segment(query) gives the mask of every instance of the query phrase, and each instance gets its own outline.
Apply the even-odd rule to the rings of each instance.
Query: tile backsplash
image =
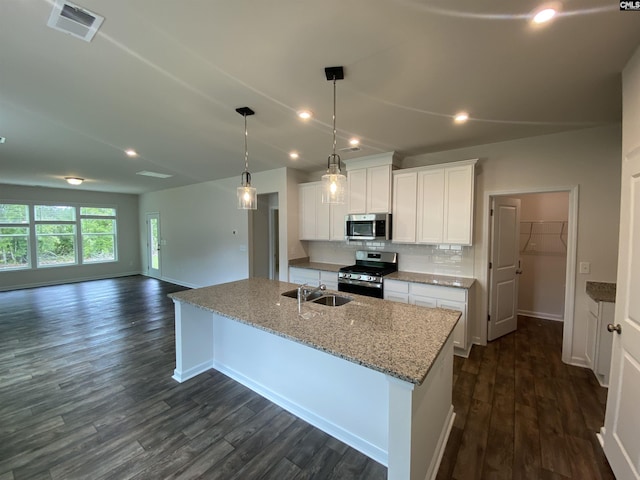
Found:
[[[396,244],[389,242],[368,242],[362,241],[342,242],[314,241],[308,243],[307,249],[311,261],[317,262],[349,265],[355,263],[355,250],[373,250],[398,252],[399,270],[409,272],[426,273],[467,277],[474,277],[474,251],[472,247],[453,245],[422,245]]]

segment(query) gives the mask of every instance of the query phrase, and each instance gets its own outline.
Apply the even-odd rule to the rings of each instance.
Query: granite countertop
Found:
[[[586,281],[586,292],[588,296],[592,299],[597,302],[608,302],[615,303],[616,291],[616,283],[596,282]]]
[[[385,276],[384,278],[387,279],[444,286],[468,289],[476,282],[474,278],[432,274],[398,271]],[[290,261],[289,267],[303,268],[333,272],[337,272],[345,265],[316,262],[311,262],[308,258],[304,258]]]
[[[398,271],[385,276],[385,279],[404,281],[408,282],[428,284],[468,289],[472,286],[475,281],[475,278],[459,277],[442,275],[408,272]]]
[[[460,312],[446,309],[434,309],[399,303],[390,302],[375,298],[351,294],[340,294],[354,299],[350,302],[340,307],[330,307],[308,302],[303,304],[301,317],[297,310],[297,299],[281,296],[280,293],[297,288],[295,284],[259,278],[254,278],[224,284],[173,293],[169,295],[174,301],[184,302],[309,346],[411,383],[419,385],[423,382],[442,347],[452,332],[460,316]]]
[[[307,259],[290,260],[289,267],[302,268],[333,272],[338,272],[340,268],[344,267],[346,265],[317,262],[312,262]]]

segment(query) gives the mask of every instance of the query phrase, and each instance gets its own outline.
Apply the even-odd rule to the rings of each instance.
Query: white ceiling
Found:
[[[562,15],[550,24],[533,29],[527,18],[541,3],[531,0],[322,0],[131,0],[125,1],[79,0],[75,3],[106,18],[96,37],[88,43],[45,26],[52,8],[51,0],[2,0],[0,14],[0,134],[7,142],[0,146],[0,183],[67,188],[64,176],[85,177],[81,190],[139,193],[238,175],[239,182],[244,160],[244,122],[234,109],[249,105],[257,114],[248,118],[250,171],[255,172],[286,166],[308,171],[322,171],[331,152],[332,84],[325,79],[324,67],[344,65],[345,79],[337,83],[338,149],[345,147],[351,135],[362,139],[361,151],[342,155],[343,160],[392,150],[403,156],[617,122],[621,119],[620,71],[640,43],[640,12],[618,12],[618,3],[610,0],[575,0],[562,2]],[[465,125],[455,125],[451,118],[458,110],[468,110],[472,119]],[[143,169],[172,175],[169,179],[157,179],[134,174]],[[308,107],[316,114],[313,121],[301,122],[295,113]],[[125,148],[135,148],[141,156],[133,160],[123,154]],[[302,155],[296,162],[287,156],[294,149]]]

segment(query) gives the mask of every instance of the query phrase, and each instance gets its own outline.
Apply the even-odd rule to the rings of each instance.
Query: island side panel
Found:
[[[213,318],[212,313],[189,304],[174,300],[175,316],[176,362],[173,378],[179,382],[183,382],[213,367],[214,354],[213,349]]]
[[[214,367],[299,417],[351,446],[384,465],[387,463],[388,437],[388,383],[384,374],[321,351],[225,317],[214,315]]]
[[[420,385],[412,385],[392,377],[388,377],[390,392],[388,480],[430,480],[436,477],[442,457],[455,416],[452,403],[453,361],[453,337],[450,336],[432,366],[424,382]]]

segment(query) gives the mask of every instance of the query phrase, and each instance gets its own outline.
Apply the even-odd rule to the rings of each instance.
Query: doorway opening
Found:
[[[279,222],[278,193],[271,193],[257,195],[257,208],[250,217],[250,260],[249,277],[255,277],[267,278],[275,280],[279,279]]]
[[[517,315],[532,317],[562,322],[563,330],[562,360],[568,364],[572,345],[576,259],[578,186],[566,188],[516,191],[489,194],[488,205],[502,204],[517,205],[517,222],[513,220],[515,232],[495,231],[494,219],[489,212],[488,232],[489,236],[488,249],[489,268],[488,277],[488,304],[489,318],[486,338],[490,341],[517,328]],[[500,238],[515,240],[515,255],[512,259],[511,270],[495,268],[509,264],[502,259],[510,259],[510,251],[500,259]],[[513,323],[496,326],[491,322],[509,318],[509,314],[513,316]],[[515,278],[515,288],[507,288],[509,278]]]
[[[161,259],[160,250],[161,246],[160,227],[160,217],[159,213],[147,213],[146,218],[147,236],[146,240],[147,248],[147,275],[159,279],[161,278]]]

